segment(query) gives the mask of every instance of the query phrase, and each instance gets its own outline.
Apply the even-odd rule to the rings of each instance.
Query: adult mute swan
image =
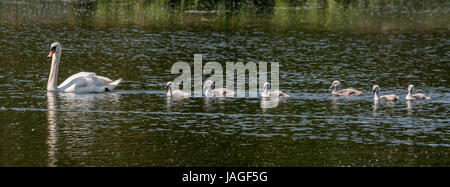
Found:
[[[281,91],[277,90],[272,90],[274,91],[269,90],[270,88],[270,84],[269,82],[266,82],[264,83],[263,92],[261,93],[261,97],[264,98],[271,98],[276,96],[277,94],[279,98],[283,97],[290,97],[289,95]]]
[[[339,81],[335,80],[332,84],[330,88],[331,89],[333,89],[332,94],[332,95],[339,96],[357,96],[362,94],[362,92],[354,89],[349,88],[340,90],[339,89],[341,85]]]
[[[419,93],[413,94],[414,85],[413,87],[413,85],[409,85],[408,89],[408,93],[406,97],[406,100],[431,100],[431,97],[428,97],[423,94],[424,93]]]
[[[236,92],[229,90],[225,88],[221,88],[215,89],[213,87],[214,82],[211,80],[207,80],[204,85],[204,93],[206,97],[220,97],[231,96],[235,96],[236,94]]]
[[[119,79],[113,82],[111,79],[102,76],[98,76],[94,73],[90,72],[80,72],[71,76],[58,86],[57,87],[57,82],[58,70],[62,49],[61,45],[57,42],[52,43],[50,48],[50,52],[48,56],[52,58],[51,70],[50,71],[47,88],[47,91],[52,92],[67,92],[84,93],[99,92],[112,91],[123,79]]]
[[[389,101],[397,101],[399,100],[399,96],[397,96],[394,94],[388,95],[384,95],[380,97],[379,94],[380,87],[378,85],[374,85],[373,87],[374,101],[384,100]]]
[[[181,90],[174,90],[173,86],[173,82],[168,82],[165,87],[169,89],[167,95],[167,97],[185,99],[183,98],[188,98],[191,96],[188,93],[184,92]]]

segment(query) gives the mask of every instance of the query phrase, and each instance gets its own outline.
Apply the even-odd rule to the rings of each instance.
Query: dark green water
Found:
[[[388,31],[381,29],[371,32],[342,23],[343,30],[334,31],[320,26],[314,29],[287,26],[279,30],[270,25],[245,26],[222,30],[222,26],[198,24],[184,25],[177,22],[173,27],[156,27],[152,24],[142,26],[138,24],[98,25],[93,24],[100,19],[76,15],[48,23],[9,22],[3,11],[0,27],[0,166],[450,166],[450,128],[449,124],[450,92],[449,82],[450,58],[450,39],[447,20],[437,28]],[[183,61],[192,65],[194,54],[203,54],[203,63],[216,61],[224,65],[226,61],[280,62],[280,89],[291,95],[291,98],[283,100],[276,109],[262,109],[263,100],[256,98],[231,98],[221,99],[193,98],[183,101],[166,100],[165,83],[178,77],[169,73],[174,62]],[[125,79],[113,92],[97,94],[46,93],[46,87],[51,60],[46,58],[50,44],[58,40],[63,46],[58,83],[79,71],[89,71],[114,79],[121,78]],[[365,95],[358,97],[332,97],[329,88],[333,80],[340,80],[344,87],[352,87],[363,91]],[[374,84],[380,85],[382,94],[394,93],[401,97],[400,102],[374,104],[370,90]],[[431,96],[433,100],[408,103],[404,100],[409,84],[414,84],[417,91]],[[29,14],[48,18],[39,13],[42,9],[32,8],[23,15],[13,7],[32,6],[8,4],[8,10],[19,12],[15,20],[26,19]],[[90,24],[82,23],[86,18]]]

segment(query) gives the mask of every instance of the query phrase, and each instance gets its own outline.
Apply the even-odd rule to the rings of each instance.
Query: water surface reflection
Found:
[[[448,48],[450,41],[447,32],[381,33],[313,32],[228,31],[206,30],[160,30],[120,27],[97,29],[87,27],[63,28],[57,32],[53,27],[37,26],[10,27],[0,26],[0,143],[1,150],[0,165],[24,166],[28,165],[49,166],[299,166],[384,165],[448,165],[448,152],[450,148],[449,131],[450,90],[448,80],[442,77],[448,70]],[[284,100],[280,99],[276,108],[264,109],[268,101],[260,98],[191,98],[180,101],[168,99],[161,84],[177,78],[169,72],[173,63],[180,61],[193,63],[193,54],[204,53],[203,63],[214,61],[224,64],[228,62],[280,61],[280,89],[293,97]],[[99,74],[120,76],[125,80],[114,92],[98,94],[52,94],[45,91],[49,68],[48,59],[45,59],[49,43],[58,40],[66,47],[59,77],[66,77],[81,71],[94,71]],[[333,97],[328,89],[332,80],[338,80],[367,94],[359,97]],[[390,93],[401,96],[399,103],[374,102],[370,90],[372,85],[377,83]],[[432,97],[431,101],[406,102],[404,98],[408,84],[414,84]],[[96,46],[86,46],[94,42]]]
[[[48,146],[48,166],[52,167],[56,166],[57,159],[55,153],[56,155],[57,147],[57,117],[56,110],[57,94],[53,92],[48,92],[47,95],[47,104],[48,110],[47,114],[48,126],[48,135],[46,143]]]

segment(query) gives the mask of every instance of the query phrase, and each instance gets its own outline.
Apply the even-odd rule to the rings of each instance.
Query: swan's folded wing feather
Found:
[[[218,89],[214,89],[213,92],[215,96],[220,97],[228,96],[232,96],[236,95],[236,92],[229,90],[225,88],[216,88]]]
[[[275,96],[282,97],[290,97],[289,95],[281,91],[277,90],[272,90],[274,91],[271,91],[269,96],[272,97],[277,97]]]
[[[76,79],[77,79],[77,83],[80,83],[80,85],[77,84],[77,86],[83,86],[83,81],[81,80],[80,79],[91,77],[95,77],[96,75],[95,73],[91,72],[80,72],[78,73],[73,75],[68,78],[62,83],[57,87],[60,88],[65,87],[67,86],[74,83],[70,83],[72,82]],[[85,82],[84,84],[86,84]]]
[[[105,85],[109,84],[113,82],[112,80],[106,77],[100,76],[97,75],[96,77],[104,82]]]
[[[345,89],[338,91],[339,95],[348,96],[357,95],[361,95],[362,93],[363,92],[350,88],[346,88],[348,89]]]
[[[421,93],[416,93],[418,94],[414,94],[412,97],[416,99],[421,99],[430,100],[431,98],[432,97],[427,97],[425,94]]]
[[[379,98],[381,99],[385,99],[389,101],[395,101],[399,100],[399,97],[394,94],[389,94],[391,95],[384,95]]]
[[[180,90],[175,90],[172,92],[172,96],[174,97],[183,98],[188,98],[189,96],[189,94]]]
[[[88,85],[88,82],[86,78],[78,76],[79,77],[75,77],[71,79],[69,80],[71,81],[64,81],[64,84],[62,84],[57,88],[65,92],[78,92],[76,91],[81,89],[80,88],[89,86]]]

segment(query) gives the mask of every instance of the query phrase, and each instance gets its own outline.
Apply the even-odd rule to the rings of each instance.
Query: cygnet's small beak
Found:
[[[331,85],[330,89],[333,89],[334,87],[335,86]]]

